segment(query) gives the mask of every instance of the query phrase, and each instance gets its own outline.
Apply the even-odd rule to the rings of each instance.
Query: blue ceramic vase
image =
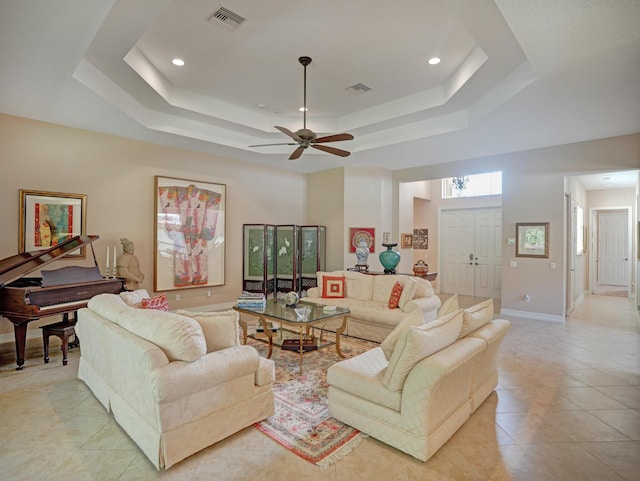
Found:
[[[397,243],[389,244],[381,244],[388,249],[383,251],[379,254],[379,259],[384,269],[385,274],[396,274],[396,268],[400,261],[401,257],[399,252],[391,249],[397,245]]]

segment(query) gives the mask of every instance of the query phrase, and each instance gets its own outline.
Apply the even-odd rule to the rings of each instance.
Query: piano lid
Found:
[[[96,235],[79,235],[66,240],[48,249],[22,253],[5,259],[0,260],[0,288],[30,273],[35,271],[56,260],[60,259],[73,252],[91,243],[100,237]]]

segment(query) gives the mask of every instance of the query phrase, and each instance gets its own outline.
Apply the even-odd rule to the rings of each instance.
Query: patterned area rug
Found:
[[[292,351],[283,351],[274,345],[272,357],[276,365],[276,382],[274,386],[275,414],[264,421],[255,424],[255,427],[291,451],[304,459],[317,465],[322,469],[329,467],[358,446],[362,435],[356,430],[331,417],[328,411],[326,372],[330,366],[341,359],[336,353],[335,344],[315,351],[311,351],[303,355],[303,374],[299,373],[300,366],[299,353]],[[341,339],[341,350],[347,359],[379,345],[371,342],[344,336]],[[265,342],[249,338],[248,343],[257,348],[261,356],[266,356],[268,350]],[[333,333],[324,334],[333,341]],[[290,333],[283,331],[286,337]]]

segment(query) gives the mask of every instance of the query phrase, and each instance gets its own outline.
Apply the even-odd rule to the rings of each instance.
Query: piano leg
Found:
[[[21,323],[14,323],[14,331],[16,347],[16,353],[17,365],[16,370],[22,370],[24,363],[27,328],[28,322],[23,322]]]

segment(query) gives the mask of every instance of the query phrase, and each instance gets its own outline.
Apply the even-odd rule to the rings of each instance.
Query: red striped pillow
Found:
[[[169,309],[168,298],[166,294],[162,294],[157,296],[149,298],[142,299],[141,304],[142,309],[154,309],[164,311],[168,311]]]

